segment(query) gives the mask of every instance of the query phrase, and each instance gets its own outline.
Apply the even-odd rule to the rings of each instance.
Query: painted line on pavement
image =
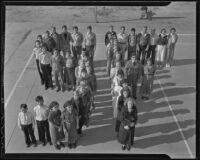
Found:
[[[173,111],[173,110],[165,93],[160,81],[157,77],[155,74],[155,76],[156,78],[158,83],[159,83],[161,89],[164,96],[165,100],[167,103],[171,112],[175,122],[181,135],[183,140],[185,144],[189,154],[191,158],[194,158],[190,148],[184,135],[179,123],[175,114]]]
[[[29,64],[32,59],[34,54],[32,53],[27,62],[20,75],[16,82],[9,95],[7,99],[6,98],[5,107],[6,108],[12,96],[15,91],[16,87],[17,89],[18,84],[23,76],[23,75]]]

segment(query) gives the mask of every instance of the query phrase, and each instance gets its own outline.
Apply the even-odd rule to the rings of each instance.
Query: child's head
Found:
[[[134,99],[130,98],[128,98],[127,101],[127,106],[128,112],[132,112],[133,108],[133,107],[135,103]]]
[[[90,61],[88,59],[85,63],[85,67],[90,67],[91,65]]]
[[[73,26],[73,30],[75,34],[76,33],[78,32],[78,26]]]
[[[53,26],[50,28],[52,29],[52,33],[56,32],[56,28],[57,27]]]
[[[132,63],[136,62],[137,60],[135,55],[134,54],[131,58]]]
[[[121,60],[121,55],[118,51],[116,54],[116,60],[119,61]]]
[[[67,31],[67,26],[65,25],[62,26],[62,31],[65,32]]]
[[[88,25],[87,30],[89,33],[92,32],[92,26],[89,26]]]
[[[47,50],[47,49],[45,45],[43,45],[42,48],[42,52],[48,51]]]
[[[176,34],[176,29],[175,28],[171,28],[170,31],[170,33],[174,34],[175,32]]]
[[[128,86],[127,79],[124,79],[122,83],[122,87],[127,87]]]
[[[166,29],[164,28],[162,29],[161,30],[161,34],[166,34]]]
[[[42,41],[42,35],[38,35],[37,37],[37,41],[38,39],[41,43]]]
[[[63,106],[68,112],[72,112],[73,106],[70,100],[68,100],[68,102],[67,100]]]
[[[119,79],[123,79],[124,75],[123,71],[121,69],[117,71],[117,76]]]
[[[124,88],[122,91],[122,94],[124,98],[128,98],[130,94],[130,92],[128,88]]]
[[[152,30],[151,28],[151,32],[150,30],[151,35],[154,35],[156,30],[154,27]]]
[[[35,100],[39,105],[43,105],[44,101],[43,97],[41,96],[37,96],[35,99]]]
[[[48,38],[50,34],[51,33],[47,30],[47,32],[46,30],[44,34],[45,38]]]
[[[120,61],[116,61],[116,63],[115,64],[117,69],[120,69],[121,67],[121,62]]]
[[[109,31],[112,32],[113,32],[114,28],[115,27],[111,25],[110,27],[109,25]]]
[[[81,54],[83,58],[84,57],[87,57],[86,50],[82,50]]]
[[[144,26],[142,32],[145,33],[147,32],[148,28],[147,26]]]
[[[85,68],[84,67],[81,71],[81,77],[86,77],[87,72]]]
[[[40,46],[40,42],[41,41],[37,40],[35,42],[35,47],[39,48]]]
[[[136,28],[131,28],[131,32],[134,36],[136,31],[135,29]]]
[[[54,33],[53,32],[52,37],[55,39],[59,38],[58,37],[58,35]]]
[[[59,108],[59,103],[56,101],[52,101],[49,106],[49,110],[50,109],[54,111],[57,111]]]
[[[20,106],[21,112],[26,113],[28,109],[27,104],[21,104]]]
[[[83,80],[81,80],[80,83],[80,91],[82,91],[83,90],[85,85],[86,85],[86,82]]]
[[[125,26],[121,26],[121,32],[124,33],[125,31]]]
[[[53,54],[56,56],[58,56],[60,53],[58,49],[54,48],[53,50]]]

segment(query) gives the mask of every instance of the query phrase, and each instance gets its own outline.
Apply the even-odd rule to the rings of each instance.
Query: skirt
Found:
[[[157,50],[156,57],[156,61],[160,62],[164,62],[164,61],[166,58],[166,49],[167,49],[166,45],[157,45]]]

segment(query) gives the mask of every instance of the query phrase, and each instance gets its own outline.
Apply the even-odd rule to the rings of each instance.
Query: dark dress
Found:
[[[137,123],[137,110],[136,106],[134,106],[132,112],[129,113],[127,107],[127,106],[123,108],[121,114],[121,122],[119,132],[118,140],[121,144],[125,144],[131,146],[133,144],[134,140],[135,125],[134,127],[130,127],[130,124],[133,122]],[[125,126],[127,125],[129,126],[129,130],[124,129],[124,125]]]
[[[63,139],[64,137],[64,133],[62,128],[60,132],[59,133],[58,129],[61,125],[62,121],[61,116],[61,111],[59,110],[57,111],[50,111],[48,118],[48,119],[50,123],[50,128],[51,138],[54,145],[56,145],[57,141],[59,141]]]
[[[79,118],[79,124],[78,133],[81,134],[82,132],[82,126],[85,124],[86,120],[85,116],[86,110],[83,104],[82,98],[80,96],[76,101],[73,97],[71,100],[71,101],[73,108],[75,108],[77,110]]]
[[[66,131],[65,137],[65,141],[69,143],[67,144],[72,144],[77,142],[78,137],[77,130],[77,122],[76,118],[78,115],[77,110],[73,108],[71,113],[66,110],[64,111],[63,112],[62,116],[64,128],[65,128],[67,132]]]

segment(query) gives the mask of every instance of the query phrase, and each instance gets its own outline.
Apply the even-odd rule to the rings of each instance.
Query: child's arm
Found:
[[[32,122],[32,126],[34,130],[35,127],[35,120],[34,116],[30,111]]]
[[[22,129],[21,126],[20,114],[18,114],[18,126],[21,130]]]

